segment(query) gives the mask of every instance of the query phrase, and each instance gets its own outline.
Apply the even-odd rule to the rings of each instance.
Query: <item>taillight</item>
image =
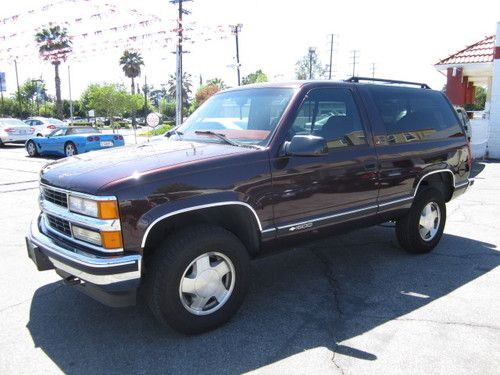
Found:
[[[123,140],[123,136],[119,135],[118,138],[119,140]]]
[[[92,141],[95,139],[91,136],[89,136],[88,138],[87,136],[87,141]]]
[[[35,132],[35,128],[31,127],[30,129],[31,133],[34,133]]]
[[[15,130],[11,128],[7,128],[3,130],[7,133],[11,133],[15,131]]]
[[[99,136],[95,136],[94,139],[95,141],[99,141],[100,139],[100,137]]]
[[[54,125],[48,125],[47,127],[48,129],[52,129],[52,130],[56,129],[56,126]]]
[[[118,136],[114,135],[116,136],[113,136],[113,139],[116,140],[118,139]]]

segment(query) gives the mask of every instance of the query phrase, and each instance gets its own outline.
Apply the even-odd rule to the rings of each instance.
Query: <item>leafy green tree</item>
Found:
[[[109,118],[112,126],[113,126],[113,117],[120,116],[136,111],[142,106],[142,95],[132,95],[128,94],[124,86],[120,84],[91,84],[82,94],[81,100],[84,104],[85,108],[95,110],[96,116],[103,116]]]
[[[268,80],[268,78],[266,74],[260,69],[255,72],[248,75],[242,79],[242,84],[245,85],[256,83],[265,82],[269,81]]]
[[[311,79],[318,79],[322,77],[325,73],[326,69],[322,64],[316,52],[308,53],[296,62],[295,67],[296,78],[300,80]],[[311,71],[311,77],[309,76]]]
[[[209,86],[211,85],[216,86],[221,90],[223,90],[227,88],[227,87],[224,81],[220,78],[213,78],[207,81],[205,86]]]
[[[168,120],[173,120],[175,119],[176,111],[176,105],[175,101],[169,102],[164,98],[160,99],[160,104],[159,109],[161,114],[165,116]]]
[[[134,79],[141,75],[141,68],[144,64],[143,58],[139,52],[133,51],[125,50],[119,61],[119,62],[122,67],[123,72],[125,73],[126,77],[131,78],[131,92],[133,96],[135,93],[135,86]]]
[[[55,74],[56,101],[57,117],[61,120],[63,116],[61,94],[61,82],[59,74],[59,67],[62,61],[66,61],[68,54],[72,52],[71,44],[72,44],[66,28],[62,28],[58,25],[54,25],[50,23],[48,28],[44,28],[39,32],[35,34],[35,40],[38,45],[40,57],[44,60],[49,62],[54,66]]]
[[[486,90],[482,87],[480,86],[476,86],[475,96],[474,109],[477,110],[484,110],[486,101],[487,94]]]

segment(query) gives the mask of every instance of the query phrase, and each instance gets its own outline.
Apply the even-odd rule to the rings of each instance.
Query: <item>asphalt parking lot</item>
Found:
[[[475,186],[463,196],[447,205],[448,219],[443,240],[433,253],[420,256],[408,255],[398,248],[392,228],[379,226],[308,244],[280,254],[253,262],[253,282],[248,296],[240,311],[228,325],[209,333],[191,337],[182,336],[159,326],[144,306],[119,309],[105,307],[63,284],[53,271],[37,272],[26,253],[24,235],[37,206],[37,187],[38,171],[49,159],[27,157],[23,147],[9,146],[0,150],[0,237],[2,258],[0,268],[0,374],[35,373],[64,373],[75,374],[102,373],[200,373],[229,374],[251,372],[266,374],[499,374],[500,364],[500,162],[479,162],[474,165]]]

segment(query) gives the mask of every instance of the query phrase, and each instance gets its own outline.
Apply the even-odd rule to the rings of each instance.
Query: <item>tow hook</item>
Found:
[[[82,280],[77,277],[73,276],[70,276],[65,278],[64,277],[63,281],[65,284],[70,285],[72,286],[81,284],[82,282]]]

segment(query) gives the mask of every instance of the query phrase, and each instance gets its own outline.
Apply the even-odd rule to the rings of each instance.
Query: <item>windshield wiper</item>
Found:
[[[225,136],[224,134],[215,132],[210,130],[205,130],[207,131],[195,131],[194,133],[198,135],[209,135],[214,136],[226,143],[235,146],[241,147],[247,145],[244,145],[240,143],[230,139]]]
[[[183,135],[183,132],[178,131],[176,126],[174,128],[166,132],[165,135],[166,136],[169,138],[174,134],[181,140]]]

